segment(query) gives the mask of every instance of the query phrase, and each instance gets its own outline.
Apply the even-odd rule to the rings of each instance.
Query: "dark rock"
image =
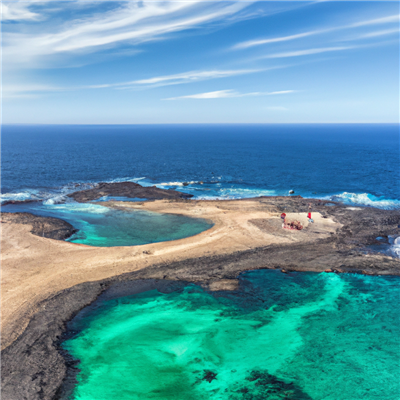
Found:
[[[9,200],[2,203],[1,205],[4,206],[12,204],[20,204],[36,202],[42,201],[43,200],[38,200],[28,199],[26,200]]]
[[[204,372],[205,374],[203,378],[203,380],[205,380],[210,383],[215,379],[216,379],[217,373],[213,372],[209,370],[205,370]]]
[[[99,199],[104,196],[109,196],[133,198],[140,198],[152,200],[161,199],[187,199],[193,197],[193,195],[179,192],[174,190],[160,189],[155,186],[149,187],[145,187],[133,182],[119,182],[115,183],[102,183],[91,189],[80,191],[67,195],[78,202],[87,202]]]
[[[28,213],[2,213],[2,222],[6,222],[31,225],[32,226],[31,233],[38,236],[58,240],[65,240],[78,231],[69,223],[61,219],[50,217],[44,217],[38,216]]]

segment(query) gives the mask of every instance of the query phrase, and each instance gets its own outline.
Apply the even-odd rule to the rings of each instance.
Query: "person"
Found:
[[[308,220],[308,222],[313,223],[314,222],[311,216],[311,212],[309,212],[307,216]]]

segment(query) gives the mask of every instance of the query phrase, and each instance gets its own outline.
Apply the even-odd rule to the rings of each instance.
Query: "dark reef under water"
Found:
[[[152,290],[129,295],[126,291],[111,296],[106,292],[90,307],[82,310],[69,324],[67,340],[61,346],[79,361],[76,386],[65,398],[78,400],[127,399],[238,399],[348,400],[369,399],[396,400],[400,394],[400,347],[398,341],[400,334],[400,316],[398,310],[400,291],[400,276],[368,276],[353,274],[282,273],[274,270],[257,270],[241,274],[239,290],[232,292],[208,292],[193,284],[180,284],[173,290]]]

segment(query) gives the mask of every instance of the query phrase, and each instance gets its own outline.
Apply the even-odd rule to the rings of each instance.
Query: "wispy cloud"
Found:
[[[257,46],[274,43],[285,42],[299,39],[303,38],[327,33],[335,31],[344,30],[354,28],[376,25],[383,24],[387,24],[399,22],[400,15],[396,14],[380,18],[361,21],[351,24],[309,31],[296,34],[278,37],[270,38],[259,39],[246,41],[238,43],[231,48],[235,50],[241,49],[245,49]],[[373,38],[373,35],[369,36]]]
[[[282,58],[295,57],[322,53],[338,51],[347,50],[354,48],[354,46],[338,46],[336,47],[318,48],[306,49],[302,50],[285,52],[272,54],[262,57],[264,58]]]
[[[246,74],[254,73],[264,71],[259,69],[242,69],[238,70],[217,70],[195,71],[191,71],[183,73],[154,77],[111,85],[114,86],[122,86],[129,87],[136,86],[162,86],[196,82],[213,79],[223,78]]]
[[[400,14],[394,14],[396,15],[392,15],[384,17],[373,19],[361,21],[352,24],[347,26],[348,27],[357,27],[373,25],[381,24],[394,23],[399,22],[400,18]]]
[[[259,92],[241,93],[234,90],[222,90],[218,91],[215,91],[195,94],[182,96],[163,99],[164,100],[192,99],[207,99],[230,98],[245,97],[262,96],[274,95],[294,93],[296,90],[289,90],[269,92]]]
[[[8,84],[4,84],[2,87],[2,98],[35,98],[40,97],[41,94],[46,93],[65,91],[65,90],[71,90],[69,89],[57,86],[46,85],[42,84],[23,84],[25,85],[20,84],[16,85]]]
[[[391,29],[376,31],[371,32],[357,36],[357,39],[371,38],[376,37],[384,36],[392,34],[397,34],[399,33],[399,29],[397,28],[395,29]]]
[[[71,91],[93,89],[131,89],[150,88],[163,86],[183,84],[235,76],[265,71],[258,69],[243,69],[239,70],[216,70],[192,71],[176,74],[152,77],[151,78],[115,83],[107,83],[95,85],[90,85],[70,86],[64,87],[39,84],[15,85],[3,85],[3,97],[11,98],[31,96],[33,95],[38,96],[45,93]]]
[[[234,16],[250,4],[246,2],[205,2],[193,0],[182,2],[144,2],[140,1],[118,2],[118,6],[107,12],[102,12],[63,23],[56,29],[53,25],[35,26],[30,33],[11,32],[3,31],[3,63],[22,63],[37,61],[41,58],[59,54],[92,52],[100,49],[114,47],[124,43],[135,45],[154,40],[159,40],[167,35],[172,33],[202,26],[205,24],[221,20],[226,20],[228,16],[233,22]],[[7,15],[18,15],[18,7],[10,4],[7,8]],[[28,8],[23,8],[25,13],[29,13]]]
[[[309,36],[315,35],[315,34],[320,31],[311,31],[307,32],[301,33],[298,34],[280,37],[270,38],[268,39],[252,40],[239,43],[233,46],[233,49],[243,49],[247,48],[261,45],[265,44],[281,42],[289,41]]]
[[[2,1],[1,8],[1,19],[3,22],[10,21],[35,20],[40,19],[40,14],[30,11],[29,8],[32,5],[28,3],[21,3],[16,1],[13,3],[7,4]]]
[[[109,83],[94,85],[90,85],[84,88],[93,89],[111,88],[120,89],[125,89],[150,88],[165,86],[182,84],[229,77],[260,72],[265,71],[265,69],[243,69],[239,70],[216,70],[196,71],[160,76],[137,80],[128,81],[116,83]]]

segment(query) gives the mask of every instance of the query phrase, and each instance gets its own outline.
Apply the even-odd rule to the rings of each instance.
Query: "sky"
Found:
[[[2,123],[69,124],[227,123],[399,123],[399,1],[291,1],[222,1],[93,1],[89,0],[51,1],[2,0]]]

